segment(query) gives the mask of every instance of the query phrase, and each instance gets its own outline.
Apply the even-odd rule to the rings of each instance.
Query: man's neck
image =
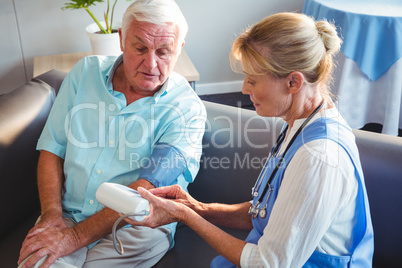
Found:
[[[142,98],[147,97],[152,97],[155,93],[159,91],[159,89],[154,90],[156,91],[150,92],[152,91],[144,93],[140,92],[133,87],[128,81],[125,75],[124,70],[124,66],[122,62],[116,69],[116,70],[113,76],[112,82],[113,86],[113,90],[123,93],[125,96],[127,104],[127,106],[132,103]]]

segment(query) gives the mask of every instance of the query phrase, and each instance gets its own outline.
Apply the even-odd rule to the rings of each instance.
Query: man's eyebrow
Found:
[[[143,39],[142,39],[138,36],[137,35],[135,36],[138,41],[144,44],[145,43]]]
[[[165,43],[161,45],[161,48],[171,48],[173,44],[171,43]],[[135,38],[141,43],[145,45],[146,43],[142,38],[136,35]]]

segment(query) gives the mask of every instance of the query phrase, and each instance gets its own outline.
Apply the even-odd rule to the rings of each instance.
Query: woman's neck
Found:
[[[307,118],[313,113],[315,109],[317,109],[324,100],[322,96],[319,94],[315,94],[309,98],[306,98],[298,102],[294,100],[288,114],[287,118],[282,118],[288,123],[289,127],[289,131],[293,126],[294,122],[299,119]]]

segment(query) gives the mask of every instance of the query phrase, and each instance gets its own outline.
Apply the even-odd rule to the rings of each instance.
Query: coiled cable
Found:
[[[122,255],[124,254],[124,250],[122,242],[118,239],[116,232],[117,232],[117,227],[119,223],[123,220],[128,217],[137,216],[146,216],[150,214],[150,212],[145,210],[144,209],[142,213],[126,214],[119,217],[114,224],[112,230],[113,242],[115,249],[116,250],[118,254]]]

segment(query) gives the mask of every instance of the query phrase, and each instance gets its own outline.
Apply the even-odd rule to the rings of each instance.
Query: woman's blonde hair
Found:
[[[303,14],[293,13],[278,13],[265,18],[247,30],[236,39],[233,45],[231,55],[231,65],[233,70],[239,72],[244,72],[248,74],[259,75],[265,74],[268,72],[279,78],[287,77],[292,71],[298,71],[302,73],[308,83],[315,84],[321,84],[325,91],[327,91],[326,86],[332,79],[332,72],[334,65],[332,57],[339,51],[342,40],[338,36],[335,26],[325,20],[316,22],[311,18]]]

